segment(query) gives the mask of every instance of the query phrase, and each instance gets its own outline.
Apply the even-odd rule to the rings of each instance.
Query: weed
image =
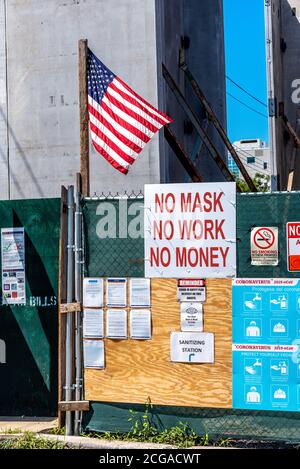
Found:
[[[19,438],[14,438],[7,440],[0,441],[0,449],[67,449],[67,444],[57,441],[51,440],[38,436],[31,432],[26,432]]]
[[[129,410],[130,416],[128,420],[131,424],[131,430],[127,433],[113,433],[109,432],[99,433],[83,433],[80,435],[95,438],[109,440],[133,441],[166,444],[183,448],[187,448],[199,444],[206,447],[209,443],[208,433],[200,437],[185,423],[179,422],[176,426],[160,431],[154,423],[151,412],[152,406],[150,398],[148,398],[145,407],[145,411],[141,416],[135,411],[131,409]]]
[[[0,433],[9,434],[20,434],[24,432],[19,428],[9,428],[7,429],[2,429]]]
[[[214,446],[225,447],[231,447],[233,444],[233,440],[230,438],[222,438],[221,440],[216,442],[214,445]]]
[[[58,427],[53,427],[53,429],[52,427],[50,431],[49,429],[49,434],[58,435],[64,435],[65,433],[65,427],[60,428]]]
[[[208,446],[209,444],[209,437],[207,433],[205,435],[201,436],[198,440],[198,444],[201,446]]]

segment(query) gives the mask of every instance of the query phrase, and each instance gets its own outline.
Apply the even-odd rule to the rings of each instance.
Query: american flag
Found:
[[[153,136],[161,127],[171,122],[170,118],[155,108],[136,93],[117,76],[104,65],[92,52],[88,49],[87,71],[88,93],[88,105],[91,139],[95,148],[111,165],[122,173],[126,174],[138,155]]]

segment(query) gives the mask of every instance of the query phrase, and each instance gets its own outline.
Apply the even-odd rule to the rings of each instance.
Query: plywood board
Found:
[[[180,306],[176,298],[176,279],[153,279],[151,283],[152,323],[153,339],[148,341],[124,340],[120,341],[105,339],[106,368],[102,370],[85,369],[85,399],[89,400],[106,402],[145,403],[149,396],[153,404],[182,406],[231,408],[231,379],[231,281],[224,279],[213,279],[207,280],[207,300],[204,306],[204,331],[215,333],[215,364],[186,364],[170,362],[170,332],[175,331],[180,331]]]

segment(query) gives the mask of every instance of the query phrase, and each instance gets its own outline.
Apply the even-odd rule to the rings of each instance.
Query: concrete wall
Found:
[[[161,60],[164,55],[178,79],[178,54],[181,34],[191,35],[190,63],[194,73],[224,117],[225,94],[219,77],[224,75],[221,0],[172,0],[172,14],[170,14],[170,0],[0,0],[0,186],[0,198],[25,198],[54,196],[59,194],[61,184],[73,184],[79,167],[79,126],[77,60],[77,43],[79,38],[88,37],[90,47],[102,61],[140,94],[176,120],[175,128],[183,138],[183,116],[176,103],[171,103],[170,96],[166,91],[161,74]],[[184,171],[170,151],[160,132],[146,147],[127,176],[120,174],[91,148],[91,193],[126,191],[143,189],[144,183],[156,183],[162,181],[180,181],[186,178]],[[207,172],[211,179],[220,177],[218,167]],[[203,155],[201,166],[206,166],[206,156]]]
[[[5,8],[4,1],[1,0],[0,5],[0,199],[7,199],[9,195],[8,192],[9,167],[8,162],[7,129],[7,96],[6,89],[7,85],[6,76],[6,50],[5,17]]]
[[[296,151],[292,140],[286,130],[279,115],[279,107],[282,102],[284,108],[284,112],[293,128],[297,130],[300,137],[300,126],[297,127],[297,111],[300,107],[300,92],[296,93],[297,100],[293,99],[293,94],[296,85],[300,90],[300,80],[293,88],[294,80],[300,79],[300,0],[271,0],[272,20],[272,40],[274,85],[274,91],[277,103],[277,117],[270,117],[270,133],[272,136],[272,128],[274,133],[275,154],[279,179],[279,190],[285,190],[287,186],[289,171],[292,157],[296,155],[296,163],[293,189],[300,190],[300,169],[299,150]],[[270,76],[269,79],[269,93],[270,91]]]
[[[12,198],[35,197],[46,197],[59,194],[61,184],[73,184],[75,174],[79,167],[79,132],[77,64],[77,40],[88,36],[90,47],[104,63],[153,104],[157,106],[155,12],[153,0],[77,0],[46,0],[8,0],[7,8],[8,82],[9,117],[9,155],[11,169],[10,190]],[[143,187],[144,182],[159,182],[158,136],[146,148],[127,177],[117,173],[110,165],[91,148],[91,192],[114,191]],[[5,198],[6,193],[2,193],[0,197]]]

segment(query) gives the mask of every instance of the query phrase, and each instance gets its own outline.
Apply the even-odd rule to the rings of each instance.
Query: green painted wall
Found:
[[[56,416],[57,398],[57,310],[58,264],[60,225],[60,199],[32,199],[34,200],[0,201],[0,228],[25,227],[26,305],[15,305],[2,306],[2,298],[0,309],[0,339],[5,341],[6,347],[6,364],[0,364],[0,415]]]

